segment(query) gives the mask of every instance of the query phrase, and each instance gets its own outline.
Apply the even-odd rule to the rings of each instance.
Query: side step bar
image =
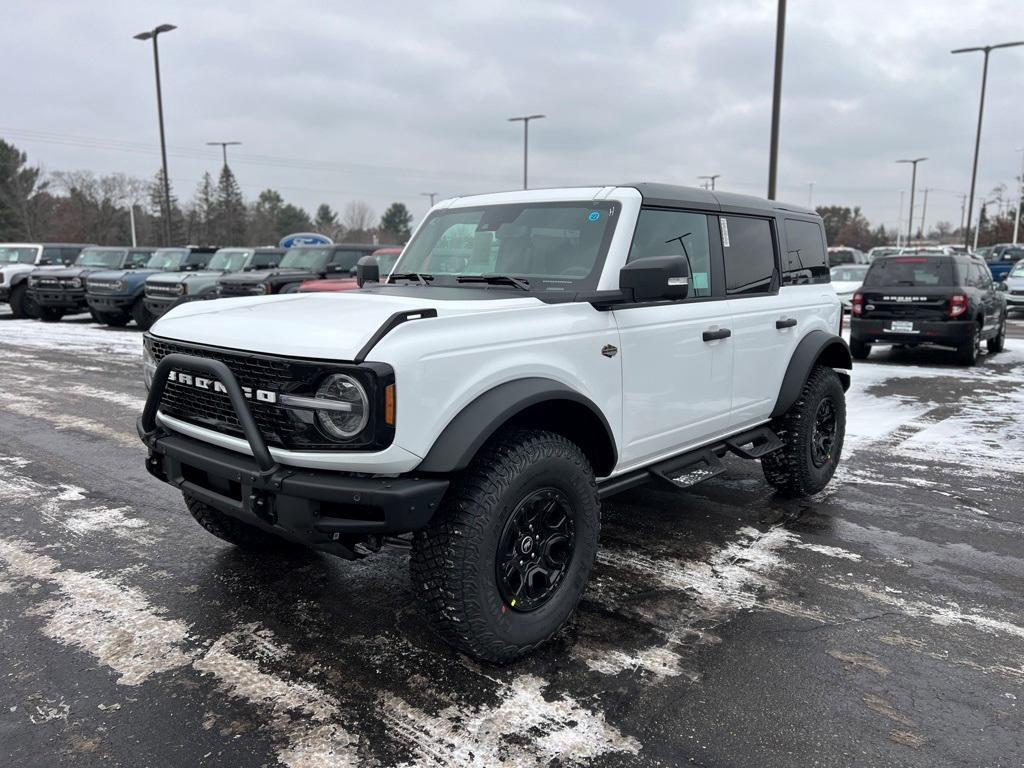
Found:
[[[676,489],[686,489],[725,472],[725,467],[719,459],[730,452],[741,458],[752,460],[757,459],[781,449],[784,445],[779,436],[767,426],[761,426],[739,434],[712,445],[686,452],[651,466],[599,483],[599,496],[603,499],[640,486],[655,479]]]

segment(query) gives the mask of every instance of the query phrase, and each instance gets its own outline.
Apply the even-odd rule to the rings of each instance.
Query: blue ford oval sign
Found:
[[[279,243],[279,247],[284,248],[291,248],[296,246],[317,245],[328,245],[333,243],[332,239],[324,235],[317,233],[297,233],[284,236]]]

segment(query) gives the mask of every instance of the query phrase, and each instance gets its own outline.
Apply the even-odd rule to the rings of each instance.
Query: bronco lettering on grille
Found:
[[[202,390],[225,394],[227,394],[227,389],[221,382],[207,377],[203,377],[172,370],[168,375],[168,380],[184,386],[189,386]],[[254,399],[260,402],[273,404],[277,403],[278,394],[273,391],[258,389],[240,385],[243,395],[248,399]]]

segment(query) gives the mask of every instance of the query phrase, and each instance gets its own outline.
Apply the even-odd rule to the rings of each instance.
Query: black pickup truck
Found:
[[[853,295],[850,348],[854,359],[866,359],[874,345],[934,345],[956,349],[961,363],[972,366],[977,360],[982,340],[986,341],[989,353],[1001,352],[1005,341],[1007,309],[1004,284],[994,282],[984,261],[970,254],[905,253],[875,259],[865,277],[863,286]]]

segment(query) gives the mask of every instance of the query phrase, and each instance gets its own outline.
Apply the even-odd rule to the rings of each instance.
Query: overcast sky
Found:
[[[5,55],[0,87],[0,134],[49,170],[87,169],[149,176],[160,166],[151,47],[131,35],[164,22],[179,26],[160,40],[170,177],[179,198],[189,199],[203,171],[219,171],[221,150],[205,147],[207,140],[241,140],[228,158],[248,199],[271,186],[312,213],[320,201],[340,210],[351,199],[364,199],[379,213],[393,200],[404,201],[419,219],[427,206],[422,191],[450,195],[515,188],[521,184],[521,124],[508,123],[507,116],[540,112],[549,117],[531,124],[530,186],[651,181],[698,185],[698,175],[720,173],[719,188],[764,196],[767,176],[775,17],[775,0],[557,2],[549,0],[409,2],[201,1],[183,2],[4,0],[0,36]],[[1024,14],[1018,0],[789,0],[781,134],[780,198],[806,205],[814,181],[814,204],[860,205],[873,224],[896,225],[901,189],[909,190],[909,167],[893,164],[898,158],[928,156],[918,175],[918,188],[930,187],[927,220],[960,222],[960,195],[968,190],[982,66],[982,54],[949,55],[952,48],[1024,39]],[[977,194],[1004,183],[1013,188],[1024,145],[1024,51],[1024,47],[992,54]]]

